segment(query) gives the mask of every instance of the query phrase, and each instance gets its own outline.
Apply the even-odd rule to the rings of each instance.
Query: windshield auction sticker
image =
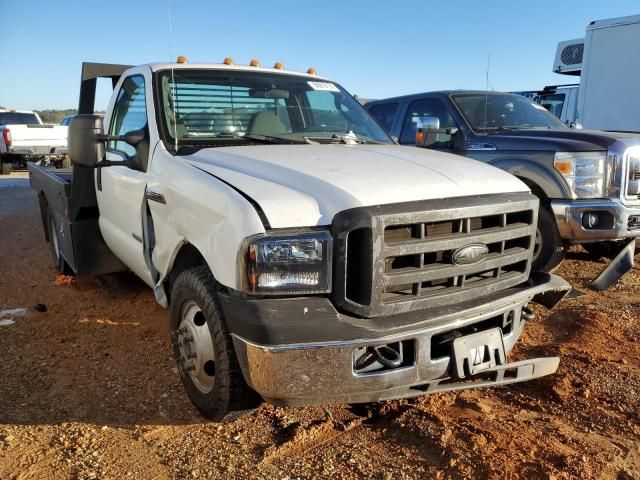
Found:
[[[338,87],[334,84],[329,82],[313,81],[307,81],[308,85],[314,90],[321,91],[326,91],[339,92],[339,91]]]

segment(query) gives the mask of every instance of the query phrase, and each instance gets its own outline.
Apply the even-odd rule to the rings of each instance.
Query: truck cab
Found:
[[[563,260],[568,244],[580,243],[597,257],[607,254],[614,256],[624,250],[627,267],[632,264],[635,245],[630,243],[640,235],[640,136],[631,134],[571,129],[546,108],[520,95],[496,92],[459,90],[423,93],[370,102],[365,106],[380,123],[404,145],[416,145],[416,135],[419,130],[425,134],[419,141],[419,147],[462,155],[498,167],[511,173],[527,184],[541,201],[533,268],[551,272]]]
[[[506,358],[533,312],[530,301],[552,308],[571,288],[559,277],[531,270],[539,201],[524,183],[502,170],[469,159],[440,152],[399,147],[356,100],[338,84],[316,74],[287,71],[279,64],[267,69],[257,64],[194,64],[179,62],[136,66],[83,64],[79,113],[69,124],[69,147],[74,172],[61,174],[30,165],[31,182],[39,197],[45,231],[56,267],[79,276],[131,269],[153,290],[159,303],[170,310],[171,337],[178,370],[191,400],[206,417],[218,420],[255,405],[258,398],[280,405],[368,402],[464,388],[498,385],[533,379],[556,371],[559,358],[534,358],[511,363]],[[104,117],[93,114],[96,78],[112,78],[114,91]]]

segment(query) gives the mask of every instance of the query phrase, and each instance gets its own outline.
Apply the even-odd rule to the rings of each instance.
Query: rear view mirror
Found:
[[[69,157],[74,164],[87,167],[95,167],[97,163],[103,159],[105,155],[105,148],[102,140],[103,132],[103,120],[102,116],[90,114],[81,114],[73,117],[68,128],[68,145]]]
[[[288,90],[272,88],[270,89],[264,88],[266,89],[251,89],[249,92],[249,96],[255,98],[260,98],[283,99],[288,99],[290,95]]]

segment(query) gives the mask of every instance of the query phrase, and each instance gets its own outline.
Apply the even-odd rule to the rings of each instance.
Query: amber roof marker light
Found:
[[[225,57],[223,63],[226,65],[234,65],[234,62],[232,58],[230,57]]]
[[[281,70],[285,68],[284,67],[283,63],[279,62],[275,62],[274,67],[272,68],[277,69]]]
[[[313,67],[309,67],[307,71],[307,74],[312,75],[317,75],[317,72],[315,68]]]
[[[180,64],[184,64],[188,63],[188,61],[186,57],[184,56],[178,56],[176,60],[176,63]]]
[[[249,66],[259,68],[260,66],[260,62],[256,59],[252,59],[249,64]]]

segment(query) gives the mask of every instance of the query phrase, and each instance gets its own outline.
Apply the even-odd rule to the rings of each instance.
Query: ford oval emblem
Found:
[[[454,251],[452,257],[452,263],[459,265],[469,265],[478,263],[488,256],[489,250],[487,246],[483,244],[469,244]]]

